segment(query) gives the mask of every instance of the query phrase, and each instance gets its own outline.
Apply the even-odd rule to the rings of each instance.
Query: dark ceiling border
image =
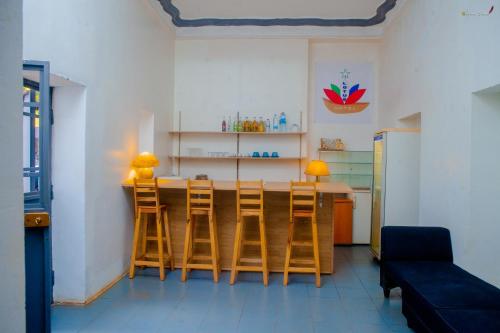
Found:
[[[348,19],[332,19],[310,18],[284,18],[262,19],[253,18],[235,19],[206,18],[194,19],[183,19],[179,10],[172,2],[172,0],[158,0],[163,8],[172,18],[173,24],[178,27],[193,27],[216,26],[307,26],[330,27],[366,27],[376,25],[382,23],[386,18],[386,14],[395,7],[397,0],[386,0],[377,8],[376,13],[373,17],[366,19],[358,19],[354,18]]]

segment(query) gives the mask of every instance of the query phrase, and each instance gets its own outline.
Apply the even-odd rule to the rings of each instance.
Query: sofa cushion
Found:
[[[390,261],[385,264],[386,273],[389,273],[396,283],[402,287],[406,284],[416,281],[447,281],[456,276],[467,272],[450,262],[428,261]]]
[[[450,234],[449,230],[441,227],[426,227],[392,226],[384,226],[381,232],[381,258],[382,262],[395,260],[422,261],[444,261],[453,262],[453,255]]]
[[[458,268],[457,274],[453,275],[453,269],[436,270],[436,274],[431,274],[428,278],[424,278],[420,275],[404,276],[405,281],[403,285],[403,297],[407,297],[409,301],[425,306],[429,306],[433,308],[490,309],[500,310],[500,289],[499,289],[464,271]]]
[[[479,332],[484,333],[500,332],[500,311],[498,310],[454,309],[439,309],[436,311],[442,325],[439,329],[440,332],[450,332],[473,333]]]

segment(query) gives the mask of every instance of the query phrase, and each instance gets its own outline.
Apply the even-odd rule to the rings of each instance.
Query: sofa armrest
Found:
[[[399,260],[410,261],[440,261],[453,262],[453,257],[450,233],[448,229],[439,227],[387,226],[382,228],[381,235],[381,261]]]

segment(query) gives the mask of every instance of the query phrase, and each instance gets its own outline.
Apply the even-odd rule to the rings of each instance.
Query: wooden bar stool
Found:
[[[263,272],[263,285],[268,286],[268,278],[267,247],[264,214],[263,187],[263,181],[241,181],[237,180],[237,220],[234,244],[233,256],[231,270],[230,284],[234,284],[237,275],[239,271]],[[257,218],[260,240],[250,240],[244,239],[245,224],[253,217]],[[260,246],[261,258],[245,258],[241,257],[242,245]],[[255,265],[241,265],[246,263]]]
[[[166,206],[159,203],[159,191],[157,178],[152,179],[134,179],[135,218],[135,222],[130,267],[129,278],[134,278],[136,266],[151,267],[159,267],[161,280],[165,280],[165,273],[164,269],[166,264],[170,263],[171,270],[175,269],[174,259],[171,241],[170,228]],[[153,231],[153,235],[148,234],[149,216],[154,216],[156,231]],[[157,246],[157,252],[148,252],[148,243],[155,242]],[[164,242],[166,243],[167,253],[164,253]],[[138,257],[138,247],[141,247],[140,257]],[[141,236],[141,227],[143,230]]]
[[[213,180],[193,180],[187,179],[187,218],[182,267],[182,281],[186,281],[187,277],[187,272],[192,269],[213,270],[213,278],[215,282],[219,282],[219,275],[220,269],[216,219],[213,198]],[[200,223],[199,218],[205,216],[208,218],[208,238],[197,237],[196,225]],[[210,251],[209,255],[197,254],[194,253],[196,244],[209,244]]]
[[[316,215],[316,183],[312,182],[290,182],[290,219],[288,229],[288,239],[285,262],[284,273],[284,279],[283,283],[285,287],[288,283],[288,275],[290,272],[295,273],[315,273],[316,279],[316,287],[321,287],[320,276],[320,266],[318,240],[318,233]],[[302,240],[294,240],[294,229],[298,219],[310,220],[311,224],[312,237],[312,241]],[[292,254],[294,247],[304,247],[312,248],[313,258],[292,258]]]

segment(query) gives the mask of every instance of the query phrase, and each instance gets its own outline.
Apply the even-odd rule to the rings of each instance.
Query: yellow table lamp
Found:
[[[149,179],[153,178],[154,173],[153,168],[158,166],[159,162],[155,155],[148,152],[143,152],[134,159],[132,163],[132,167],[135,168],[136,174],[138,178],[143,179]]]
[[[316,182],[319,182],[319,177],[322,176],[326,176],[330,175],[329,169],[327,163],[321,160],[313,160],[308,163],[305,172],[306,175],[316,176]]]

